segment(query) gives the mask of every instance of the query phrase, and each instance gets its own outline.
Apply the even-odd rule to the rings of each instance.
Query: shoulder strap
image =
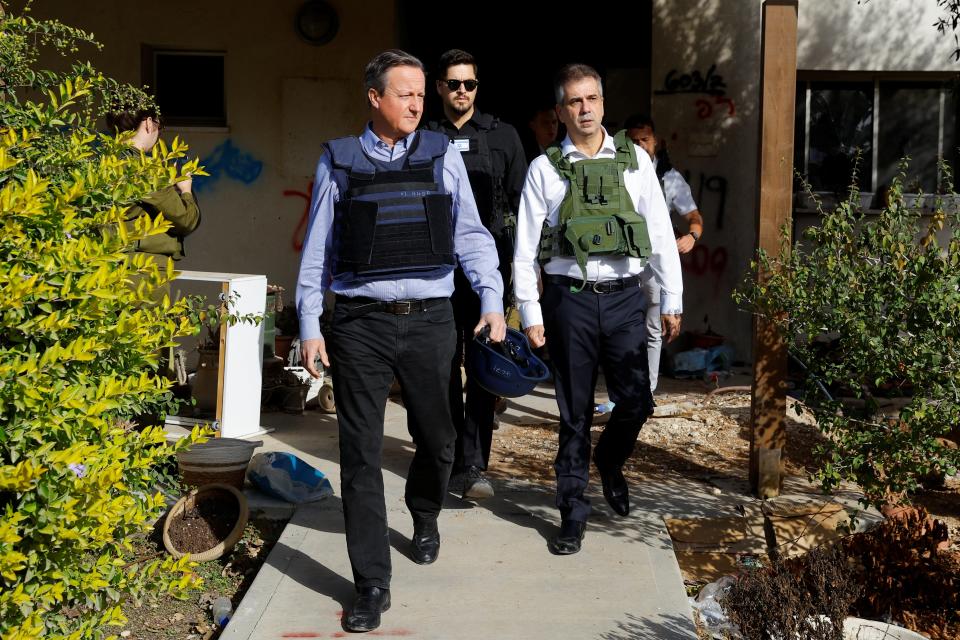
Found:
[[[552,144],[545,150],[545,154],[558,172],[562,177],[568,180],[572,183],[576,183],[576,174],[569,160],[563,156],[561,148],[559,144]]]
[[[621,130],[614,135],[614,143],[616,150],[616,160],[623,170],[636,170],[639,166],[636,154],[636,147],[633,141],[627,137],[626,130]]]
[[[413,149],[408,153],[408,161],[410,168],[415,169],[428,167],[433,165],[435,159],[445,156],[449,142],[449,138],[444,134],[437,131],[427,130],[421,130],[417,134],[413,141],[412,145]]]
[[[478,130],[485,133],[486,131],[496,129],[499,124],[500,120],[492,115],[485,113],[481,113],[475,119],[478,126],[479,124]]]
[[[361,179],[372,179],[376,173],[376,169],[364,153],[359,139],[355,136],[349,136],[328,141],[324,146],[331,156],[331,163],[335,168],[347,171],[351,176]]]

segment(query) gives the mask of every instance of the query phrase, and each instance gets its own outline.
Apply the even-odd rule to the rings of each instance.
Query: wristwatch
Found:
[[[689,233],[694,239],[695,241],[699,241],[700,234],[695,231],[690,230]]]

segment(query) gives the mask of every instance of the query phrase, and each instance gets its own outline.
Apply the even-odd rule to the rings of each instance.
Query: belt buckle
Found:
[[[597,280],[596,282],[595,280],[592,286],[592,289],[594,293],[599,295],[605,293],[605,291],[603,291],[599,288],[597,287],[601,287],[605,284],[601,281]]]
[[[395,315],[410,315],[412,308],[412,304],[408,301],[395,301],[388,304],[388,308],[391,313]]]

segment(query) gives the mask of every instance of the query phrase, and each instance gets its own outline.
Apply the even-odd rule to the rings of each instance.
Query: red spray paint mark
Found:
[[[293,190],[283,190],[283,197],[293,196],[303,198],[305,201],[304,209],[300,219],[293,233],[292,240],[292,247],[294,251],[298,252],[302,251],[309,218],[309,212],[312,192],[314,183],[312,179],[309,183],[305,192]]]
[[[726,107],[727,116],[731,117],[735,115],[736,111],[734,102],[729,98],[722,96],[713,96],[712,100],[703,98],[695,100],[694,104],[696,109],[697,117],[702,120],[710,118],[713,114],[716,106]]]

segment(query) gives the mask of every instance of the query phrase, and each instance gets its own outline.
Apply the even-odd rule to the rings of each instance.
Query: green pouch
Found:
[[[623,235],[620,223],[610,216],[596,216],[572,218],[566,221],[565,237],[577,251],[591,255],[616,253],[622,245]]]
[[[629,214],[614,214],[622,230],[623,236],[625,240],[625,246],[626,252],[629,256],[637,258],[649,258],[652,252],[652,248],[645,219],[638,215],[633,213]]]

